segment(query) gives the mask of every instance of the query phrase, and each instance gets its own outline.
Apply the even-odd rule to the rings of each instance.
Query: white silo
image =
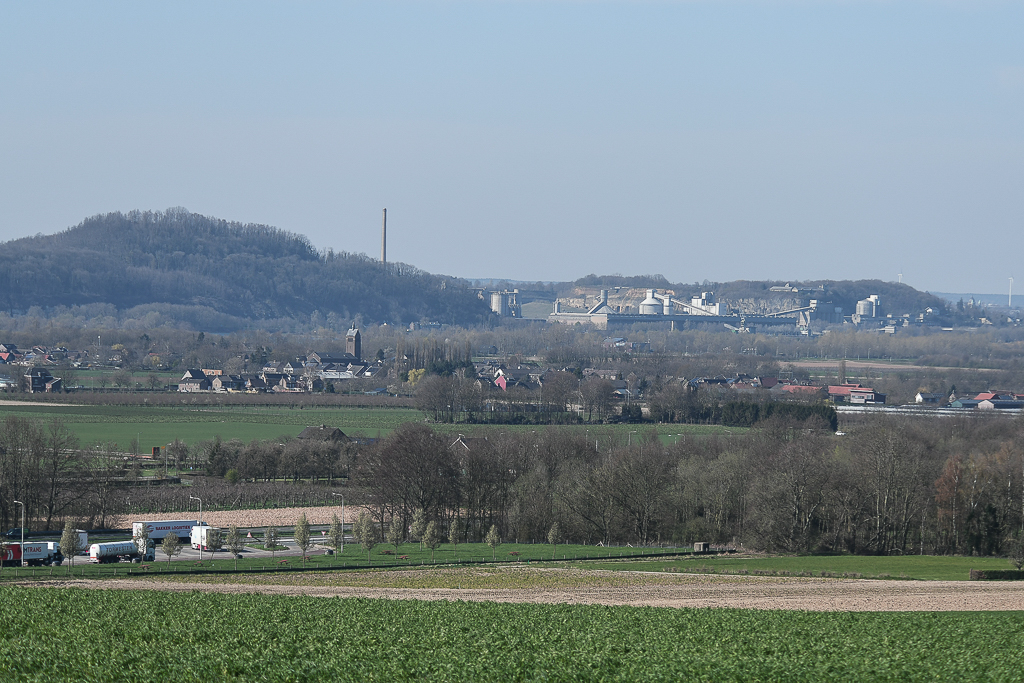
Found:
[[[491,292],[491,310],[498,315],[502,317],[507,317],[509,313],[508,306],[508,295],[504,292]]]
[[[647,289],[647,298],[642,301],[639,305],[639,313],[642,315],[660,315],[663,304],[654,297],[655,289]]]

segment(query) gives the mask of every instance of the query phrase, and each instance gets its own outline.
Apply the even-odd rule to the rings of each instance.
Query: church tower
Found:
[[[346,353],[352,356],[358,360],[361,360],[361,344],[360,333],[356,328],[351,328],[346,335]]]

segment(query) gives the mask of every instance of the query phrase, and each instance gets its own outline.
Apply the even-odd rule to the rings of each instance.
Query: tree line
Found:
[[[53,531],[70,519],[83,528],[106,528],[123,524],[126,516],[151,512],[171,512],[189,509],[188,493],[201,493],[208,509],[330,504],[330,488],[347,479],[356,445],[287,438],[249,442],[213,440],[189,446],[177,439],[166,448],[163,460],[146,461],[146,466],[191,471],[193,488],[165,484],[147,486],[141,476],[143,461],[136,452],[125,452],[110,442],[81,447],[77,437],[59,418],[45,423],[10,415],[0,425],[0,530],[20,525],[22,508],[13,501],[23,501],[26,522],[33,531]],[[247,486],[235,485],[249,479]]]
[[[968,417],[923,419],[871,418],[844,427],[846,435],[836,435],[826,418],[775,414],[746,430],[714,435],[680,435],[666,444],[652,428],[638,427],[625,438],[609,428],[560,427],[463,435],[439,432],[422,423],[408,423],[376,443],[361,445],[294,439],[244,442],[215,440],[190,447],[178,442],[167,450],[172,465],[193,469],[207,505],[232,508],[287,504],[330,504],[332,490],[343,490],[351,504],[365,504],[379,530],[398,529],[405,539],[417,517],[433,523],[446,538],[481,542],[493,527],[502,539],[541,543],[556,523],[564,540],[580,543],[689,544],[698,540],[772,551],[803,552],[1004,554],[1020,541],[1024,525],[1024,420]],[[11,415],[0,424],[0,521],[5,528],[19,524],[21,500],[32,530],[58,530],[68,519],[85,528],[107,528],[133,512],[189,509],[182,487],[131,487],[140,462],[107,443],[81,448],[74,434],[58,420],[43,424]]]
[[[802,552],[823,551],[874,554],[944,553],[1001,554],[1019,540],[1024,522],[1024,425],[1021,421],[961,419],[903,421],[880,418],[838,437],[821,416],[798,421],[775,415],[741,436],[681,437],[675,444],[663,444],[652,431],[626,443],[561,428],[457,440],[420,424],[408,424],[360,456],[354,478],[380,527],[409,529],[418,513],[467,540],[481,541],[494,525],[504,539],[541,542],[555,522],[566,539],[580,543],[687,544],[700,540],[774,551]]]
[[[820,401],[775,401],[762,391],[752,398],[745,398],[728,387],[694,385],[678,381],[664,383],[661,388],[653,391],[647,401],[648,412],[645,417],[641,404],[627,399],[618,405],[611,381],[597,376],[581,379],[572,373],[561,371],[546,374],[542,385],[532,390],[516,385],[500,391],[488,380],[455,373],[448,375],[427,375],[416,384],[415,405],[436,423],[569,424],[608,420],[635,423],[652,422],[702,424],[748,427],[775,416],[798,420],[818,417],[826,421],[834,431],[839,424],[835,408]]]

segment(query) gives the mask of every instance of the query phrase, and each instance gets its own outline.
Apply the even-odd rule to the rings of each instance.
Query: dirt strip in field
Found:
[[[334,515],[342,519],[342,509],[340,503],[336,506],[300,507],[265,509],[251,509],[220,511],[203,511],[203,521],[215,527],[227,527],[233,524],[243,528],[257,528],[271,525],[280,526],[293,526],[301,514],[305,513],[310,524],[319,525],[330,524]],[[157,513],[145,513],[133,517],[132,520],[143,519],[150,521],[198,519],[198,512]],[[353,523],[364,508],[360,506],[346,506],[343,522]]]
[[[945,366],[931,366],[911,364],[893,363],[881,361],[866,361],[845,359],[846,365],[848,371],[864,369],[893,372],[906,371],[959,371],[982,372],[999,372],[993,368],[972,368]],[[830,360],[815,360],[793,361],[786,364],[805,369],[837,369],[844,359],[832,359]]]
[[[1024,611],[1024,582],[888,581],[884,580],[806,579],[762,577],[715,577],[694,575],[675,585],[641,584],[625,587],[524,588],[507,589],[401,588],[283,585],[260,582],[227,584],[117,579],[25,582],[19,585],[117,590],[200,591],[233,594],[299,595],[317,597],[343,597],[519,603],[622,605],[634,606],[769,609],[824,611]]]

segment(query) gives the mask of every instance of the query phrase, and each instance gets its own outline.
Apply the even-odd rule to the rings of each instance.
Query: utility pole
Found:
[[[20,530],[21,538],[21,544],[19,552],[20,556],[19,566],[24,566],[24,554],[25,510],[25,502],[15,500],[14,503],[21,506],[21,526]]]
[[[381,243],[381,263],[386,265],[386,213],[387,211],[385,207],[383,210],[382,224]]]
[[[343,553],[344,545],[345,512],[344,495],[340,493],[332,492],[332,496],[337,496],[341,497],[342,501],[342,510],[341,525],[342,529],[340,549],[336,549],[339,554]]]

